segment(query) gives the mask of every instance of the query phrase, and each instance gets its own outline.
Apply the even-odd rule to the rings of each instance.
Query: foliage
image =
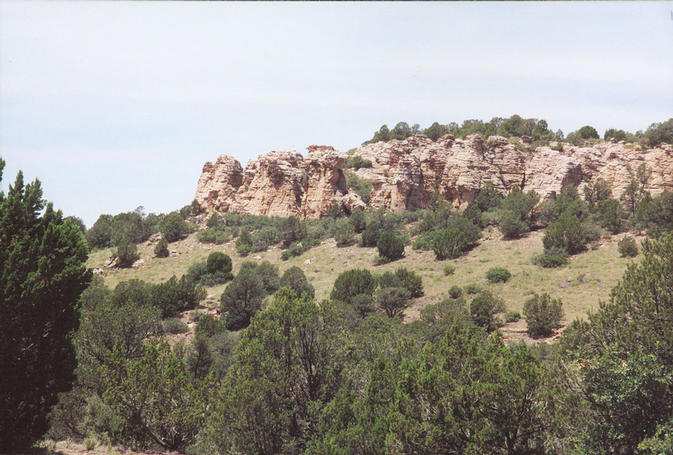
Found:
[[[673,144],[673,118],[672,118],[660,123],[654,123],[650,125],[643,135],[643,141],[650,146],[655,146],[664,143]]]
[[[373,212],[367,214],[365,222],[365,228],[361,235],[360,246],[365,247],[375,247],[382,232],[388,232],[398,234],[401,228],[402,221],[401,217],[391,212],[384,208],[381,208]]]
[[[482,291],[481,290],[479,286],[473,283],[471,283],[464,286],[464,290],[466,294],[471,295],[477,294]]]
[[[451,275],[455,273],[456,268],[454,265],[450,264],[446,264],[442,269],[445,276]]]
[[[336,241],[337,246],[341,247],[350,245],[354,242],[355,228],[349,219],[338,220],[335,230],[334,237]]]
[[[306,236],[306,227],[305,223],[295,216],[291,216],[282,220],[279,227],[279,236],[282,242],[283,247],[287,248],[291,244],[303,240]]]
[[[423,291],[422,278],[414,272],[404,267],[400,267],[393,272],[386,272],[378,278],[378,283],[381,288],[392,287],[400,287],[404,288],[408,291],[411,298],[415,298],[423,296]]]
[[[536,294],[530,298],[525,302],[523,311],[527,324],[527,332],[532,337],[538,337],[549,336],[554,328],[560,327],[560,322],[563,316],[562,303],[560,299],[554,299],[547,293],[540,295]]]
[[[181,319],[177,318],[168,318],[163,321],[162,325],[164,333],[177,334],[189,332],[189,327]]]
[[[188,224],[178,212],[171,212],[163,218],[159,224],[159,227],[163,237],[170,243],[174,242],[181,239],[190,232],[190,228]]]
[[[470,304],[470,313],[475,324],[485,329],[490,332],[496,329],[498,325],[498,322],[495,316],[498,313],[504,311],[504,302],[499,298],[487,291],[482,291],[473,298]]]
[[[616,199],[606,199],[598,202],[596,209],[597,218],[600,226],[614,234],[621,232],[623,228],[624,220],[623,221],[624,216],[621,204]]]
[[[651,174],[651,170],[645,163],[641,163],[635,172],[634,172],[630,166],[626,166],[630,176],[629,183],[620,197],[620,199],[626,206],[631,215],[635,215],[637,207],[646,195],[645,186]]]
[[[127,268],[132,266],[135,261],[139,258],[137,247],[134,243],[130,242],[127,238],[123,238],[120,242],[114,253],[114,254],[117,259],[117,266],[121,268]]]
[[[226,228],[222,227],[210,227],[198,233],[197,237],[200,242],[205,243],[222,244],[228,241],[230,237],[230,232]]]
[[[361,294],[372,295],[377,286],[377,281],[369,271],[365,269],[350,269],[340,274],[335,281],[333,288],[330,295],[330,299],[341,301],[348,304],[352,304],[354,297]]]
[[[377,242],[377,248],[379,253],[379,257],[383,259],[386,262],[393,261],[404,257],[404,251],[405,247],[403,242],[396,234],[389,232],[382,232]]]
[[[47,431],[47,415],[56,401],[58,393],[68,390],[72,386],[75,357],[70,337],[79,324],[77,300],[91,278],[85,264],[88,252],[85,241],[76,225],[63,219],[62,212],[54,210],[51,203],[45,204],[39,180],[24,185],[23,174],[19,171],[14,184],[9,186],[7,194],[0,192],[0,313],[2,317],[2,336],[0,340],[0,363],[2,367],[0,378],[0,446],[7,451],[26,449]],[[0,158],[0,182],[5,162]]]
[[[444,230],[435,232],[432,239],[432,248],[435,254],[437,260],[451,259],[459,257],[461,255],[468,249],[469,245],[468,241],[464,233],[450,228]]]
[[[363,158],[359,155],[351,155],[345,160],[344,164],[344,168],[349,169],[353,169],[357,170],[361,168],[371,168],[373,163],[369,160]]]
[[[355,208],[348,219],[348,220],[352,225],[356,233],[360,233],[364,230],[366,226],[365,213],[362,208]]]
[[[463,292],[463,291],[459,286],[455,285],[454,285],[448,290],[449,296],[453,299],[457,299],[462,296]]]
[[[248,326],[251,318],[261,307],[262,300],[266,294],[263,282],[254,269],[246,268],[241,268],[241,270],[231,283],[226,287],[221,297],[221,312],[227,314],[226,325],[229,330],[239,330]]]
[[[236,242],[236,251],[242,256],[247,256],[253,249],[252,238],[248,229],[242,228]]]
[[[166,282],[151,286],[151,302],[161,310],[164,317],[171,316],[183,311],[195,308],[199,301],[205,298],[206,294],[205,290],[196,283],[187,275],[183,275],[179,280],[174,275]]]
[[[304,297],[312,299],[315,294],[315,289],[308,281],[302,269],[296,266],[292,266],[284,272],[280,279],[280,288],[288,287],[294,291],[297,296]]]
[[[568,254],[566,250],[562,248],[554,247],[549,249],[545,249],[541,254],[535,256],[532,260],[533,264],[539,265],[545,268],[555,268],[565,266],[568,262]]]
[[[533,210],[538,204],[540,197],[536,192],[532,191],[525,193],[519,188],[515,187],[509,193],[506,198],[502,201],[501,205],[503,212],[500,226],[502,231],[506,238],[518,238],[524,233],[530,231],[532,225],[534,221]]]
[[[511,277],[511,273],[506,268],[500,267],[495,267],[489,269],[486,273],[486,277],[489,282],[494,283],[502,282],[503,283],[508,281]]]
[[[623,239],[618,242],[618,251],[622,257],[634,257],[638,255],[638,248],[635,239],[632,237],[627,235]]]
[[[375,295],[375,299],[378,306],[383,309],[388,317],[399,317],[404,309],[408,306],[410,295],[409,291],[403,287],[385,287],[378,290]]]
[[[611,184],[602,178],[594,181],[587,181],[583,190],[585,198],[584,199],[591,209],[597,206],[600,202],[611,198],[612,194]]]
[[[567,212],[563,212],[561,216],[547,227],[543,240],[543,244],[546,251],[555,248],[563,249],[569,254],[575,254],[584,250],[587,239],[585,230],[579,219],[574,215],[572,215]]]
[[[520,320],[521,316],[519,312],[513,311],[509,311],[505,313],[505,322],[508,323],[512,323],[517,322]]]
[[[371,180],[364,178],[359,177],[358,175],[350,171],[345,172],[347,188],[360,196],[363,202],[369,203],[373,186]]]
[[[169,257],[168,242],[162,237],[156,245],[154,249],[154,253],[156,257],[161,258]]]

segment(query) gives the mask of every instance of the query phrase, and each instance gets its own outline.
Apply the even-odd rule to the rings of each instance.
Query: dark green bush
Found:
[[[618,251],[622,257],[634,257],[638,255],[638,247],[634,238],[630,236],[626,236],[618,242]]]
[[[543,245],[546,250],[557,248],[565,250],[568,254],[575,254],[584,250],[587,241],[585,229],[579,219],[574,215],[564,212],[559,218],[548,226],[543,237]]]
[[[379,253],[379,257],[383,259],[386,262],[393,261],[404,257],[404,251],[405,247],[403,241],[396,235],[390,232],[383,232],[379,237],[377,244],[377,248]]]
[[[456,269],[454,265],[450,264],[446,264],[443,268],[443,272],[445,276],[451,275],[454,274]]]
[[[197,263],[191,266],[187,275],[196,283],[203,286],[213,286],[219,284],[223,284],[229,281],[233,278],[232,271],[232,265],[231,258],[227,255],[221,252],[213,252],[208,257],[206,262]]]
[[[385,311],[386,315],[391,318],[400,316],[402,312],[408,305],[410,297],[409,292],[404,287],[387,287],[380,289],[376,292],[375,299],[378,306]]]
[[[232,261],[230,257],[224,253],[216,251],[209,254],[206,261],[208,273],[223,273],[226,275],[231,275],[232,267]]]
[[[613,234],[617,234],[623,230],[624,218],[623,210],[620,202],[614,199],[603,199],[598,202],[596,208],[596,216],[601,227],[609,231]]]
[[[163,321],[162,325],[164,333],[173,334],[177,334],[189,332],[189,327],[181,319],[177,318],[168,318]]]
[[[432,247],[437,260],[451,259],[456,258],[463,254],[468,248],[469,244],[466,235],[462,232],[449,228],[444,230],[435,232],[432,239]]]
[[[551,268],[562,267],[568,263],[568,253],[564,249],[560,248],[553,248],[549,249],[545,249],[540,255],[536,255],[533,259],[533,263],[541,266],[545,268]]]
[[[372,295],[364,294],[359,294],[352,298],[352,304],[357,312],[364,318],[370,313],[374,312],[374,299]]]
[[[463,292],[463,291],[459,286],[455,285],[454,285],[448,290],[449,295],[452,299],[456,299],[462,296]]]
[[[252,252],[253,248],[252,242],[252,238],[248,229],[242,228],[236,242],[236,249],[239,255],[246,256]]]
[[[137,250],[137,246],[126,238],[123,238],[116,249],[115,254],[117,258],[117,266],[123,268],[127,268],[132,266],[133,264],[139,257]]]
[[[415,298],[423,296],[423,286],[421,277],[414,272],[404,267],[400,267],[393,272],[386,272],[377,278],[380,288],[391,287],[404,287],[409,293],[410,298]]]
[[[200,242],[203,243],[222,244],[228,241],[230,237],[230,233],[223,227],[213,227],[198,233],[197,237]]]
[[[526,222],[522,220],[518,214],[511,210],[504,210],[501,214],[499,225],[501,232],[506,239],[514,239],[519,238],[524,234],[530,231],[530,227]]]
[[[180,312],[195,308],[199,302],[206,297],[206,291],[191,279],[187,274],[178,279],[174,276],[165,282],[155,285],[151,287],[151,303],[161,309],[163,317],[167,317],[172,316]]]
[[[183,218],[178,212],[171,212],[162,219],[159,225],[159,227],[163,237],[170,243],[174,242],[183,238],[190,230],[189,226]]]
[[[496,314],[504,310],[504,304],[501,299],[486,291],[482,291],[473,298],[470,304],[470,313],[475,324],[486,329],[488,331],[492,331],[497,328],[498,322],[495,317]]]
[[[466,294],[470,295],[477,294],[481,292],[481,288],[477,285],[473,283],[464,286],[464,290]]]
[[[154,249],[154,253],[156,257],[161,258],[169,257],[168,242],[162,237],[156,245]]]
[[[495,267],[489,269],[486,273],[486,277],[488,281],[492,283],[507,282],[511,278],[511,274],[506,268],[500,267]]]
[[[336,242],[337,246],[341,247],[351,245],[354,241],[355,229],[352,223],[348,220],[339,220],[336,225],[334,235]]]
[[[266,293],[271,294],[280,288],[280,279],[278,266],[273,264],[267,260],[263,260],[255,269],[255,271],[262,281]]]
[[[222,333],[226,330],[225,324],[219,319],[210,314],[206,313],[199,313],[197,316],[197,323],[195,329],[195,334],[197,337],[200,336],[208,337],[209,338]]]
[[[311,299],[314,298],[315,293],[315,289],[308,281],[302,269],[296,266],[292,266],[284,272],[280,279],[280,287],[288,287],[292,289],[298,297],[305,296]]]
[[[365,159],[358,155],[351,155],[345,160],[344,164],[344,168],[349,169],[354,169],[356,170],[362,168],[371,168],[373,163],[369,160]]]
[[[365,269],[352,269],[342,273],[337,277],[330,295],[330,299],[341,301],[345,303],[352,304],[352,300],[355,296],[360,294],[373,295],[377,285],[377,281],[369,271]]]
[[[266,294],[264,284],[258,274],[252,269],[246,268],[242,268],[238,275],[233,280],[225,289],[221,297],[221,312],[226,314],[226,327],[230,330],[240,330],[248,326],[251,318],[261,307],[262,300]]]
[[[366,219],[364,210],[361,208],[356,208],[351,214],[348,220],[352,225],[356,233],[361,233],[365,229],[366,225]]]
[[[291,216],[282,220],[278,230],[279,237],[282,242],[283,247],[287,248],[293,243],[302,241],[306,237],[307,231],[305,223],[295,216]],[[275,234],[276,230],[271,229]]]
[[[505,322],[508,323],[512,323],[517,322],[520,320],[521,316],[519,312],[511,311],[509,311],[505,313]]]
[[[529,335],[533,337],[547,336],[551,334],[553,329],[560,327],[560,322],[563,316],[562,303],[560,299],[554,299],[547,293],[540,295],[536,294],[524,302],[524,316],[528,326],[527,330]]]

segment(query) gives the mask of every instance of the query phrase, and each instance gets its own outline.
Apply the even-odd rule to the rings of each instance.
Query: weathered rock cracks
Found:
[[[425,208],[435,190],[457,207],[470,202],[486,182],[492,182],[503,194],[515,187],[538,192],[543,198],[552,197],[569,184],[583,185],[584,180],[604,179],[611,183],[614,197],[620,196],[630,181],[629,169],[635,170],[643,163],[652,170],[646,189],[654,194],[673,189],[673,146],[668,144],[645,150],[640,145],[611,142],[588,143],[584,146],[556,144],[534,148],[518,140],[494,136],[485,140],[475,135],[461,140],[448,135],[434,141],[421,134],[404,139],[368,144],[356,150],[355,154],[372,162],[371,167],[354,170],[355,174],[372,182],[372,191],[369,204],[372,208],[387,207],[395,211]],[[250,161],[244,170],[236,159],[227,155],[220,156],[215,163],[206,162],[200,177],[195,198],[208,213],[213,211],[275,216],[296,216],[306,219],[318,218],[327,214],[333,206],[340,206],[346,213],[366,205],[356,193],[348,191],[344,169],[345,155],[337,152],[333,147],[311,145],[305,157],[295,152],[272,152]]]

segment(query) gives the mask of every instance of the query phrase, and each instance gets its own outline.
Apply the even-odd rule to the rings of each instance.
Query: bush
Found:
[[[473,298],[470,307],[470,314],[475,324],[486,329],[488,331],[492,331],[496,329],[498,324],[494,314],[504,311],[504,305],[501,299],[486,291],[483,291]]]
[[[379,277],[378,281],[381,288],[390,287],[403,287],[409,292],[409,296],[413,298],[421,297],[423,294],[422,278],[414,272],[402,267],[395,270],[395,272],[386,272]]]
[[[530,228],[528,224],[520,218],[518,214],[511,210],[504,210],[501,216],[499,226],[502,233],[505,239],[514,239],[519,238],[524,234],[530,231]]]
[[[184,237],[190,230],[189,226],[178,212],[171,212],[162,219],[159,225],[159,227],[163,237],[170,243],[177,241]]]
[[[256,265],[255,271],[262,281],[265,291],[269,294],[271,294],[280,288],[280,282],[279,271],[278,266],[271,263],[267,260],[263,260],[257,267]]]
[[[562,267],[568,263],[568,253],[564,249],[560,248],[553,248],[549,249],[545,249],[542,254],[538,255],[533,258],[533,264],[539,265],[545,268],[551,268]]]
[[[400,316],[402,312],[408,305],[410,296],[408,291],[402,287],[387,287],[378,290],[376,294],[376,302],[379,307],[384,310],[387,316],[392,318]]]
[[[123,268],[127,268],[132,266],[133,264],[139,257],[137,250],[137,246],[124,237],[114,253],[117,258],[117,266]]]
[[[364,294],[359,294],[352,298],[352,303],[355,309],[363,318],[374,311],[374,299],[372,295]]]
[[[500,267],[496,267],[489,269],[486,273],[486,277],[489,282],[493,283],[506,282],[511,278],[511,274],[506,268]]]
[[[251,253],[253,248],[252,243],[252,238],[248,229],[242,228],[240,233],[237,239],[236,244],[236,250],[240,256],[246,256]]]
[[[454,274],[456,269],[454,265],[450,264],[446,264],[443,268],[443,272],[445,276],[451,275]]]
[[[577,216],[569,214],[565,212],[555,221],[550,224],[546,230],[543,239],[544,249],[549,250],[555,248],[563,249],[570,254],[575,254],[584,250],[587,239],[585,230]]]
[[[463,293],[463,291],[459,286],[455,285],[454,285],[448,290],[449,296],[453,299],[457,299],[461,297]]]
[[[509,323],[513,323],[519,321],[521,317],[520,313],[518,312],[513,311],[509,311],[505,313],[505,322]]]
[[[623,228],[624,216],[623,210],[620,202],[614,199],[605,199],[599,201],[597,204],[596,214],[600,226],[614,234],[621,232]]]
[[[177,334],[189,332],[189,327],[181,319],[177,318],[168,318],[163,321],[162,325],[164,333],[173,334]]]
[[[435,232],[432,238],[432,248],[436,256],[436,260],[453,259],[459,257],[468,247],[468,241],[465,234],[454,229],[449,228],[447,229]]]
[[[296,266],[293,266],[286,270],[280,278],[280,287],[290,287],[298,297],[305,296],[313,300],[315,293],[315,289],[308,281],[302,269]]]
[[[205,290],[201,287],[188,276],[184,275],[179,280],[174,276],[165,282],[155,285],[151,287],[151,303],[161,309],[163,317],[173,316],[179,312],[195,308],[199,301],[205,298],[206,294]]]
[[[349,169],[354,169],[356,170],[362,168],[371,168],[373,163],[369,160],[365,159],[358,155],[351,155],[345,160],[344,164],[344,168]]]
[[[366,222],[365,213],[362,208],[356,208],[351,214],[348,220],[352,225],[356,233],[360,233],[364,230],[366,226]]]
[[[154,249],[154,253],[156,257],[161,258],[169,257],[168,242],[162,237],[157,244]]]
[[[477,294],[482,291],[481,290],[479,286],[473,283],[466,285],[464,288],[465,293],[469,295]]]
[[[230,330],[239,330],[248,326],[251,318],[261,307],[261,303],[265,295],[264,285],[261,279],[253,269],[246,268],[242,268],[238,275],[233,280],[225,289],[221,297],[221,312],[227,314],[226,321],[226,327]]]
[[[634,238],[630,236],[626,236],[618,242],[618,250],[622,258],[623,257],[634,257],[638,255],[638,247]]]
[[[359,177],[355,172],[346,171],[345,176],[346,176],[347,188],[358,194],[365,204],[369,203],[373,186],[371,181],[367,179]]]
[[[372,296],[376,288],[377,282],[371,273],[365,269],[352,269],[342,273],[337,277],[330,295],[330,299],[341,301],[345,303],[352,304],[352,299],[357,295],[364,294]]]
[[[540,295],[536,294],[525,302],[524,307],[524,315],[528,327],[527,332],[532,337],[549,336],[554,328],[560,327],[560,322],[563,316],[562,303],[560,299],[553,299],[547,293]]]
[[[301,241],[305,238],[307,232],[305,223],[295,216],[290,216],[290,217],[283,219],[278,229],[280,238],[282,242],[283,247],[287,248],[293,243]]]
[[[352,223],[348,219],[343,219],[338,221],[335,228],[334,237],[336,241],[337,246],[341,247],[351,245],[354,241],[355,229]]]
[[[230,233],[223,227],[212,227],[214,228],[209,228],[201,232],[197,235],[198,240],[202,243],[222,244],[228,241],[230,237]]]
[[[205,337],[209,338],[224,332],[226,328],[222,320],[216,318],[212,315],[207,313],[199,313],[197,316],[197,323],[195,329],[195,336],[200,337]]]
[[[230,257],[224,253],[215,251],[209,254],[206,261],[208,274],[209,273],[213,274],[217,273],[221,273],[228,276],[231,276],[232,266],[232,261]]]
[[[377,244],[377,248],[379,252],[379,256],[387,262],[396,260],[404,257],[404,251],[405,247],[403,241],[396,235],[390,232],[383,232],[379,237]]]

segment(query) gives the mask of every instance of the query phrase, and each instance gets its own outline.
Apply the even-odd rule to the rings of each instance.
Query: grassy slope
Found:
[[[348,268],[368,268],[377,274],[403,266],[420,274],[424,280],[425,296],[416,300],[404,317],[408,321],[418,318],[420,309],[429,304],[441,301],[451,286],[473,283],[491,290],[505,300],[507,309],[521,312],[525,299],[532,294],[546,292],[563,300],[566,322],[585,315],[588,310],[597,308],[599,301],[608,299],[610,291],[622,275],[630,260],[618,257],[617,237],[604,240],[599,248],[573,257],[569,265],[559,269],[545,269],[531,264],[531,257],[542,250],[542,232],[535,232],[520,240],[502,241],[497,231],[486,231],[480,245],[465,256],[451,261],[436,261],[432,252],[415,251],[407,247],[405,259],[388,264],[375,266],[377,252],[375,248],[360,248],[355,245],[338,249],[332,239],[298,257],[285,261],[280,260],[281,249],[275,247],[268,251],[242,258],[236,254],[233,241],[223,245],[200,244],[193,233],[184,240],[170,245],[171,257],[161,259],[153,257],[153,245],[139,245],[139,251],[146,264],[136,269],[117,270],[104,268],[105,282],[112,287],[121,281],[136,278],[150,282],[160,282],[174,275],[181,276],[195,262],[205,260],[211,251],[223,251],[232,257],[235,273],[243,260],[268,260],[279,266],[281,272],[295,264],[303,269],[316,290],[316,299],[327,298],[337,275]],[[505,266],[512,272],[512,279],[506,284],[489,284],[485,278],[485,273],[490,267]],[[99,250],[92,253],[89,260],[89,267],[102,267],[109,255],[111,250]],[[225,286],[209,288],[206,306],[214,307]],[[443,269],[448,262],[457,267],[454,275],[444,276]]]

